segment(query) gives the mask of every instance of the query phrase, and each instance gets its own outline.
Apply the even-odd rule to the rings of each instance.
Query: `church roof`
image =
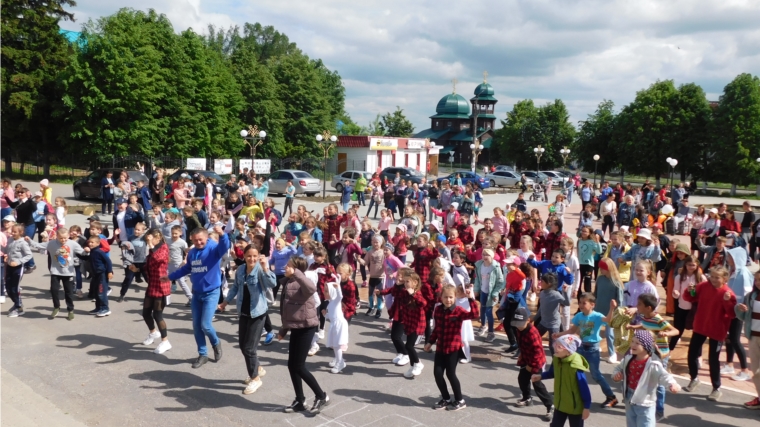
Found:
[[[469,102],[459,94],[453,93],[445,96],[439,100],[436,109],[436,115],[430,118],[461,118],[465,119],[469,117],[470,109]]]

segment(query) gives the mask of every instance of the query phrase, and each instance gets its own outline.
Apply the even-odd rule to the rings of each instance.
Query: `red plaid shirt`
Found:
[[[420,335],[424,334],[427,320],[426,321],[425,309],[427,302],[421,292],[416,292],[411,295],[403,288],[400,300],[394,300],[394,306],[398,305],[401,321],[404,326],[405,335]]]
[[[161,281],[160,278],[168,275],[168,261],[169,253],[167,243],[158,243],[148,254],[146,261],[147,280],[148,284],[146,292],[146,296],[156,298],[160,298],[169,295],[171,291],[171,281]]]
[[[329,242],[332,238],[333,234],[337,239],[341,239],[341,233],[340,226],[344,219],[346,215],[332,215],[334,216],[325,219],[327,226],[327,236],[323,237],[323,241]]]
[[[435,325],[430,337],[430,343],[436,343],[436,352],[441,352],[444,354],[450,354],[459,351],[462,347],[461,331],[463,321],[477,319],[479,316],[479,308],[474,299],[469,298],[470,312],[461,307],[454,305],[447,309],[441,304],[436,305],[433,313],[434,325]]]
[[[414,259],[411,266],[420,277],[422,285],[427,284],[432,262],[441,254],[437,250],[426,247],[422,249],[417,248],[413,252]]]
[[[560,249],[561,239],[568,236],[564,233],[560,233],[559,235],[550,232],[546,235],[543,247],[546,249],[546,254],[545,259],[551,259],[552,254],[555,250]]]
[[[345,282],[341,282],[341,289],[343,297],[342,300],[342,310],[345,318],[348,320],[353,317],[356,313],[356,287],[354,282],[350,279]]]
[[[321,264],[314,262],[309,266],[308,270],[313,271],[321,268],[325,269],[325,274],[318,273],[317,291],[321,301],[324,299],[324,295],[325,285],[328,279],[332,277],[335,273],[335,270],[333,266],[326,262]]]
[[[438,302],[440,295],[441,287],[440,285],[436,285],[434,290],[433,286],[428,283],[423,283],[420,289],[420,293],[421,292],[426,301],[426,312],[431,314],[437,302]]]
[[[515,220],[512,222],[509,233],[510,244],[512,248],[520,248],[520,241],[523,235],[528,234],[528,225],[524,222],[519,222]]]
[[[533,241],[533,251],[536,256],[537,261],[543,259],[541,250],[545,247],[546,238],[544,235],[543,231],[539,230],[534,230],[529,233]],[[551,258],[550,253],[547,259]]]
[[[463,223],[461,223],[456,226],[457,231],[458,229],[459,237],[464,245],[471,244],[475,241],[474,229],[470,226]]]
[[[399,311],[398,306],[400,305],[396,303],[399,302],[403,296],[402,294],[408,294],[403,285],[395,285],[391,287],[381,291],[380,295],[384,296],[389,294],[393,296],[393,302],[390,307],[388,307],[389,318],[396,321],[401,321],[400,309]]]
[[[542,369],[546,362],[546,358],[540,333],[533,324],[529,324],[523,331],[517,330],[518,345],[520,353],[517,362],[517,366],[526,366],[530,367],[532,373],[541,373]]]

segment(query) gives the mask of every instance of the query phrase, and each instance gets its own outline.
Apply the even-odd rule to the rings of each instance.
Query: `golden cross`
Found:
[[[487,83],[487,79],[488,73],[487,71],[484,71],[483,74],[484,79],[483,80],[484,83]]]
[[[456,92],[456,85],[458,82],[459,81],[455,78],[451,80],[451,81],[453,85],[453,94],[457,93]]]

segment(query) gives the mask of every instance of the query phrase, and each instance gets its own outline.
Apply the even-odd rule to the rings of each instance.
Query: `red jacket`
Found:
[[[168,263],[169,253],[167,244],[162,242],[155,246],[149,253],[146,259],[147,280],[148,284],[146,292],[146,296],[156,298],[160,298],[171,294],[171,281],[161,281],[160,278],[168,275]]]
[[[340,264],[342,257],[343,250],[345,251],[347,260],[349,265],[356,271],[356,260],[354,254],[361,258],[362,252],[361,247],[354,242],[344,247],[342,240],[339,240],[334,243],[329,244],[328,248],[336,253],[336,255],[341,252],[341,257],[338,261]]]
[[[470,311],[455,305],[447,309],[441,304],[436,305],[433,312],[434,324],[434,328],[430,336],[430,343],[436,344],[436,353],[450,354],[457,352],[462,348],[461,330],[463,321],[477,319],[479,316],[479,308],[474,299],[469,299],[470,307]]]
[[[514,270],[507,273],[506,280],[506,288],[507,292],[516,292],[520,291],[522,287],[523,281],[526,277],[524,273],[518,268]]]
[[[348,281],[342,282],[340,284],[343,297],[342,300],[342,309],[344,316],[347,320],[351,319],[356,313],[356,287],[353,281],[349,279]]]
[[[734,307],[737,302],[736,297],[729,287],[725,284],[720,288],[715,288],[708,280],[695,286],[696,295],[692,296],[690,292],[683,293],[682,296],[687,302],[698,302],[697,309],[693,322],[693,331],[714,340],[723,342],[726,339],[731,320],[736,317]],[[724,296],[727,291],[731,296],[729,300],[725,300]]]
[[[458,231],[460,240],[466,245],[474,243],[475,238],[474,230],[471,226],[461,223],[456,226],[456,228]]]

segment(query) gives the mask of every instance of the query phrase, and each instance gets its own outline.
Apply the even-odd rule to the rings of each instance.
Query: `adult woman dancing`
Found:
[[[317,312],[317,305],[314,295],[317,289],[315,283],[304,275],[307,265],[306,259],[294,256],[288,262],[285,269],[287,280],[282,292],[280,310],[282,327],[276,339],[281,340],[290,332],[288,368],[296,395],[295,400],[283,410],[287,413],[298,412],[306,410],[302,381],[306,382],[315,395],[314,403],[310,410],[311,415],[317,415],[329,402],[329,397],[321,388],[312,374],[306,369],[305,362],[319,323]]]
[[[267,373],[260,365],[257,356],[257,349],[267,315],[267,309],[266,288],[272,288],[276,285],[274,273],[269,268],[267,258],[259,253],[252,245],[248,245],[243,251],[245,264],[236,270],[234,282],[229,291],[225,300],[218,306],[222,312],[233,298],[237,298],[237,312],[240,313],[239,320],[239,345],[245,359],[248,376],[244,382],[246,386],[242,394],[253,394],[262,384],[261,377]]]

